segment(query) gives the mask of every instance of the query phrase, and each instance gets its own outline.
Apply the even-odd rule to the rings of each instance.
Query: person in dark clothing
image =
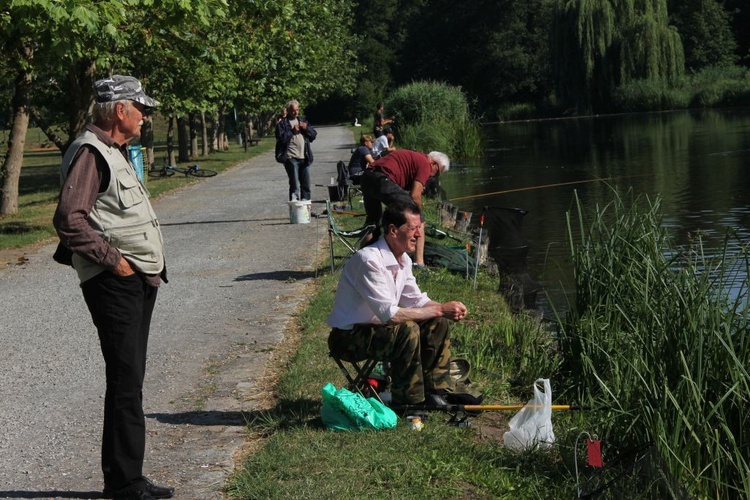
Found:
[[[371,151],[373,139],[370,135],[363,135],[360,139],[360,145],[354,152],[351,157],[348,167],[350,177],[358,176],[362,174],[369,164],[374,162]]]
[[[309,168],[313,162],[313,156],[310,143],[315,140],[317,133],[304,117],[299,116],[300,105],[298,101],[292,100],[287,103],[287,115],[280,120],[276,127],[276,158],[279,163],[283,163],[289,180],[289,201],[300,200],[311,200],[311,189]]]
[[[377,104],[376,111],[374,117],[373,133],[376,139],[377,138],[384,134],[384,127],[394,121],[393,117],[389,118],[384,118],[384,106],[382,102]]]

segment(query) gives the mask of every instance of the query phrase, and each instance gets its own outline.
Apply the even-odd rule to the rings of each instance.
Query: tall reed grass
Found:
[[[599,433],[612,445],[626,448],[638,443],[653,442],[666,475],[671,478],[671,496],[679,496],[677,490],[702,498],[750,498],[750,375],[750,345],[747,289],[748,256],[746,246],[731,246],[728,237],[724,253],[710,258],[704,253],[699,236],[691,248],[673,248],[667,231],[661,226],[660,202],[628,195],[628,204],[616,191],[612,203],[585,214],[577,198],[578,212],[568,216],[568,227],[575,272],[576,300],[568,314],[560,320],[561,341],[569,387],[584,405],[597,409]],[[741,269],[742,275],[728,275]]]
[[[396,89],[386,101],[386,108],[392,112],[396,118],[399,147],[423,151],[439,150],[453,157],[463,158],[480,156],[483,149],[481,129],[476,121],[471,115],[469,103],[464,93],[460,88],[437,82],[415,82]]]

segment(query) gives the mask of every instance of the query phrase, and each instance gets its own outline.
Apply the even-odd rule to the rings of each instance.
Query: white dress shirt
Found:
[[[335,296],[333,309],[327,320],[330,327],[349,330],[356,324],[385,324],[402,308],[422,307],[430,301],[426,293],[421,292],[413,275],[411,258],[405,252],[398,262],[382,236],[377,242],[360,250],[349,259],[342,272]]]

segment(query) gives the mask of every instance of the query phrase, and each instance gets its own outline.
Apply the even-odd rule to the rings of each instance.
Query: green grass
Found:
[[[568,469],[555,454],[535,453],[521,456],[511,453],[492,440],[479,440],[475,431],[446,423],[446,415],[434,414],[427,420],[423,431],[416,432],[402,419],[396,429],[382,432],[337,433],[326,430],[320,420],[321,390],[328,380],[340,387],[345,381],[327,354],[325,317],[331,309],[338,273],[318,278],[316,293],[299,319],[303,334],[300,347],[282,375],[277,386],[278,400],[275,408],[254,414],[248,427],[250,434],[267,437],[264,447],[245,461],[229,483],[227,493],[233,498],[462,498],[535,498],[556,484],[565,483],[568,493],[573,492]],[[462,276],[437,271],[420,276],[422,286],[438,300],[444,300],[447,287],[466,302],[470,312],[469,321],[478,322],[485,318],[509,314],[491,278],[483,276],[475,292]],[[500,401],[518,400],[507,392],[508,382],[501,379],[492,380],[478,372],[472,378]],[[465,349],[472,334],[454,329],[454,349]],[[504,316],[503,321],[514,321],[510,316]]]
[[[329,381],[341,387],[345,381],[328,355],[326,318],[331,309],[339,272],[316,279],[316,292],[303,312],[297,318],[301,333],[300,345],[292,358],[286,365],[276,387],[277,399],[274,407],[251,415],[248,430],[253,437],[265,439],[262,449],[247,458],[230,481],[226,490],[230,498],[540,498],[554,488],[564,496],[571,496],[576,491],[570,466],[557,452],[515,454],[498,444],[504,427],[513,412],[487,414],[477,419],[473,428],[460,428],[447,422],[448,415],[435,413],[427,420],[423,431],[415,432],[402,418],[396,429],[378,432],[338,433],[326,430],[320,418],[321,389]],[[472,381],[485,392],[486,402],[499,404],[527,402],[531,386],[519,387],[509,382],[514,379],[536,379],[542,370],[553,370],[558,362],[549,350],[550,334],[525,315],[513,316],[498,291],[498,279],[481,272],[474,290],[473,278],[467,279],[464,274],[433,269],[417,275],[421,286],[435,301],[461,299],[469,309],[468,319],[452,327],[452,348],[454,353],[465,355],[472,363]],[[361,225],[361,218],[336,214],[339,226],[350,229]],[[480,439],[482,426],[496,430],[493,439]],[[428,206],[427,221],[433,221],[436,215]],[[342,246],[337,248],[336,255],[346,254]],[[329,269],[326,262],[320,269]]]
[[[387,99],[386,108],[395,114],[397,123],[396,134],[400,147],[426,152],[435,150],[444,152],[451,157],[462,158],[479,157],[483,150],[483,141],[480,127],[470,112],[469,103],[464,93],[460,88],[437,82],[414,82],[398,88]]]

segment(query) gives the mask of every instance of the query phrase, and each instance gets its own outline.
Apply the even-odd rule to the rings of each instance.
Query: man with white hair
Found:
[[[417,206],[421,212],[423,207],[422,196],[427,180],[431,177],[436,177],[450,168],[450,159],[443,153],[435,151],[426,154],[412,150],[400,149],[378,159],[367,168],[361,179],[361,187],[366,215],[366,224],[373,224],[379,226],[382,213],[381,203],[387,206],[396,203],[412,204]],[[424,238],[419,238],[415,253],[414,265],[418,267],[424,267]],[[377,229],[365,242],[366,244],[377,239],[379,233]],[[424,234],[424,220],[422,220],[421,234]]]
[[[103,497],[139,500],[171,497],[175,489],[156,485],[143,475],[146,432],[142,398],[150,324],[159,285],[166,280],[163,240],[158,221],[148,198],[148,192],[138,178],[129,158],[128,143],[139,136],[144,117],[160,103],[145,94],[139,81],[131,76],[114,75],[96,82],[94,86],[96,101],[93,110],[93,121],[71,145],[62,159],[60,199],[52,222],[61,241],[54,257],[56,261],[73,266],[78,275],[84,298],[97,330],[105,366],[106,386],[101,456],[104,485]]]

